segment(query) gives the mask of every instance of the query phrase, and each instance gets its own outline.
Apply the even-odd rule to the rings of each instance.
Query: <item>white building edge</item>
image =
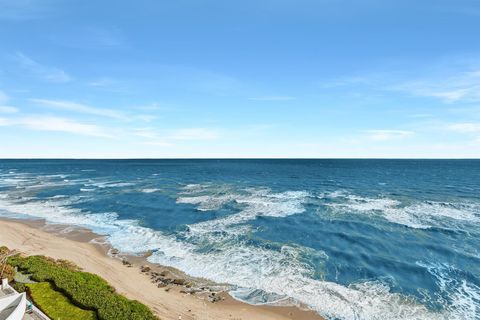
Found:
[[[0,289],[0,320],[50,320],[47,316],[32,304],[27,298],[25,293],[19,293],[13,288],[9,285],[7,279],[2,279],[2,283]]]

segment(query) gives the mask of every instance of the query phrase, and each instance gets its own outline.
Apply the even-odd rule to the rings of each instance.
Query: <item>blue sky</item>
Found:
[[[480,157],[480,2],[476,0],[424,0],[420,1],[358,0],[277,0],[211,1],[207,0],[145,1],[100,1],[0,0],[0,157],[74,157],[78,158],[187,157],[384,157],[468,158]]]

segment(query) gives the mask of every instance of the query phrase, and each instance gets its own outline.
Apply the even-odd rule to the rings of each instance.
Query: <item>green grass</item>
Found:
[[[123,296],[116,293],[114,289],[103,279],[97,275],[91,273],[79,271],[77,267],[62,260],[56,260],[42,256],[34,256],[24,257],[17,255],[8,259],[8,264],[17,267],[20,271],[31,274],[32,280],[39,282],[48,282],[52,284],[53,288],[68,298],[70,302],[81,309],[92,310],[96,312],[96,316],[101,320],[157,320],[158,318],[152,313],[150,309],[141,303],[135,300],[130,300]]]
[[[49,282],[42,282],[38,283],[28,284],[26,286],[33,300],[37,306],[53,320],[97,320],[96,313],[93,311],[84,310],[72,304],[67,297],[66,297],[61,293],[55,290]]]

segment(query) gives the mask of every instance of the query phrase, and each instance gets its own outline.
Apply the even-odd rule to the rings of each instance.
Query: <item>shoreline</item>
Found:
[[[128,298],[138,300],[151,308],[154,313],[162,319],[178,320],[180,315],[182,320],[217,319],[246,320],[252,319],[267,320],[322,320],[323,318],[313,311],[290,305],[252,305],[235,299],[225,291],[226,285],[218,284],[208,280],[191,277],[187,274],[174,268],[154,264],[147,261],[148,255],[140,256],[126,255],[119,253],[103,240],[104,236],[96,234],[89,229],[73,226],[46,224],[44,220],[26,219],[0,218],[0,244],[29,255],[45,255],[57,259],[64,259],[72,261],[85,271],[97,274],[109,282],[119,293],[124,295]],[[175,280],[176,284],[171,281]]]

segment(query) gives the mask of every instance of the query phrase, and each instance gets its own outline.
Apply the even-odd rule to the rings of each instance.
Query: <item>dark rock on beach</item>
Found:
[[[176,278],[178,279],[174,279],[173,282],[174,284],[179,285],[185,285],[186,281],[187,280],[180,278]]]

